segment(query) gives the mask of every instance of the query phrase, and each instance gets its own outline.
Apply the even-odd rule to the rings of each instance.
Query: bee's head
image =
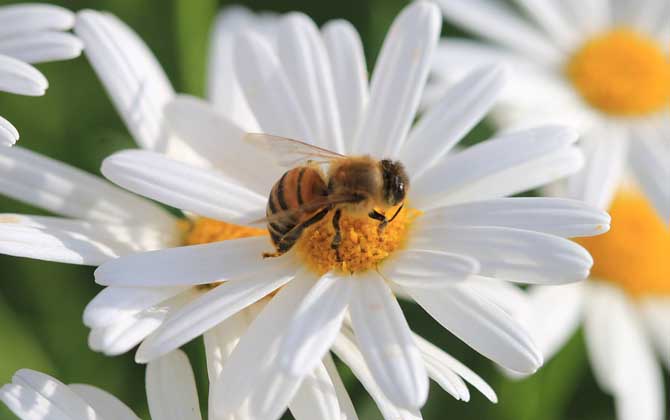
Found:
[[[390,206],[396,206],[404,201],[409,185],[409,179],[401,162],[385,159],[380,161],[380,163],[383,179],[383,198],[386,204]]]

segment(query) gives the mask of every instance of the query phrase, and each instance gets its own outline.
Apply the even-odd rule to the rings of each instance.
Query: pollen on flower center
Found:
[[[610,209],[612,219],[611,230],[603,235],[578,239],[577,242],[584,246],[594,257],[594,266],[592,270],[592,276],[598,279],[615,283],[621,287],[633,297],[670,295],[670,229],[655,212],[648,200],[638,191],[626,189],[618,193]]]
[[[333,212],[321,222],[309,228],[302,234],[295,247],[298,254],[309,267],[320,274],[333,270],[349,273],[361,272],[375,267],[396,250],[403,246],[412,221],[421,214],[419,210],[403,208],[392,222],[383,229],[379,228],[380,222],[365,216],[355,216],[343,212],[340,221],[340,230],[342,240],[337,252],[331,247],[335,232],[332,221]],[[386,213],[387,218],[391,218],[397,209],[393,208]]]
[[[602,112],[618,116],[640,116],[656,112],[670,104],[670,57],[666,56],[661,47],[651,39],[628,28],[619,28],[589,40],[575,53],[565,67],[565,72],[583,98],[592,106]]]

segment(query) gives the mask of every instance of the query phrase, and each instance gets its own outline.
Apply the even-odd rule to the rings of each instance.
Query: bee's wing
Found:
[[[296,140],[283,137],[259,133],[247,133],[244,140],[258,147],[266,150],[272,153],[279,165],[285,167],[294,167],[311,160],[314,161],[329,161],[335,159],[341,159],[347,157],[338,153],[334,152]]]
[[[323,199],[315,200],[306,203],[299,207],[277,212],[264,218],[249,223],[255,225],[265,223],[265,224],[291,217],[298,219],[303,215],[315,212],[331,205],[357,203],[362,201],[366,198],[360,194],[340,194],[336,196],[334,195],[324,197]]]

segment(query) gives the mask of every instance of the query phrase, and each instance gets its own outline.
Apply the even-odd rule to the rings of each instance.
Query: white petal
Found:
[[[430,358],[433,362],[451,370],[474,387],[493,403],[497,403],[498,400],[495,391],[480,377],[466,366],[428,341],[419,336],[414,333],[414,337],[418,347],[423,355],[424,359]]]
[[[655,298],[647,298],[641,304],[641,309],[652,338],[655,341],[661,361],[670,369],[670,335],[667,334],[670,329],[670,299],[661,297]]]
[[[515,371],[530,373],[535,371],[542,365],[542,357],[523,328],[498,306],[463,285],[441,290],[407,289],[411,296],[434,318],[444,327],[479,352],[502,366]]]
[[[577,133],[569,129],[556,126],[548,126],[504,135],[478,144],[444,159],[417,179],[413,179],[409,197],[413,204],[423,209],[430,209],[441,205],[493,198],[511,195],[532,189],[575,172],[581,168],[583,161],[580,151],[570,145],[577,140]]]
[[[258,272],[252,275],[226,281],[205,294],[189,303],[173,314],[162,324],[160,328],[142,343],[136,354],[136,362],[144,363],[175,349],[197,337],[246,307],[266,296],[293,279],[295,272],[293,266],[275,266],[267,270]]]
[[[84,310],[83,319],[85,325],[91,328],[99,328],[107,326],[121,319],[138,314],[142,311],[166,300],[186,290],[189,286],[161,287],[115,287],[111,286],[104,289],[93,299],[89,303]]]
[[[71,28],[74,23],[74,14],[70,11],[59,6],[43,4],[17,4],[0,7],[0,38],[18,34],[31,33],[46,30],[66,30]]]
[[[614,396],[619,418],[624,420],[641,419],[663,419],[666,397],[663,384],[661,367],[654,357],[652,346],[644,332],[644,327],[634,307],[620,289],[606,284],[596,283],[590,285],[589,298],[586,308],[584,325],[587,348],[593,370],[601,387]]]
[[[286,168],[279,168],[276,164],[276,159],[263,153],[257,148],[242,139],[245,134],[242,129],[206,102],[190,96],[180,95],[173,101],[167,104],[164,110],[168,124],[175,133],[187,142],[196,153],[229,178],[237,180],[241,184],[266,197],[271,187],[275,181],[279,179]]]
[[[482,297],[487,299],[502,309],[513,318],[521,322],[524,327],[527,325],[523,323],[523,318],[528,316],[529,308],[527,292],[517,285],[517,284],[494,278],[477,275],[468,280],[467,284],[469,289],[474,291]]]
[[[98,268],[95,273],[98,284],[134,287],[195,285],[221,282],[263,270],[267,267],[276,267],[284,263],[285,259],[263,260],[261,253],[271,246],[267,237],[253,237],[217,242],[208,244],[173,248],[131,255],[111,261]]]
[[[322,29],[322,34],[328,53],[332,70],[341,128],[341,134],[344,141],[344,152],[348,153],[352,152],[351,145],[367,105],[368,99],[368,75],[362,42],[358,33],[350,22],[343,20],[334,20],[325,24]]]
[[[353,328],[363,355],[377,383],[389,400],[400,407],[410,410],[420,408],[425,402],[428,392],[428,380],[422,358],[416,347],[401,309],[388,287],[377,274],[362,275],[354,281],[355,287],[351,300],[350,308]]]
[[[146,380],[147,396],[150,413],[153,419],[168,420],[201,420],[201,416],[194,375],[188,358],[182,351],[177,350],[149,364],[146,371]]]
[[[560,52],[538,31],[528,24],[505,5],[488,0],[439,0],[438,3],[441,7],[443,13],[447,19],[485,38],[523,53],[542,61],[552,63],[557,62],[561,57]]]
[[[329,349],[339,332],[352,290],[354,280],[349,277],[343,277],[339,275],[327,274],[319,279],[296,309],[279,349],[280,363],[292,376],[301,376],[312,372],[321,361],[324,355]]]
[[[19,147],[2,147],[0,151],[0,192],[10,197],[65,216],[109,223],[151,225],[167,229],[174,229],[176,219],[158,206],[112,185],[100,178],[75,168]]]
[[[31,96],[40,96],[44,94],[48,86],[46,78],[35,68],[28,64],[8,56],[0,55],[0,91]]]
[[[105,391],[90,385],[84,384],[70,384],[69,388],[81,397],[103,417],[106,419],[133,420],[139,420],[139,418],[135,413],[116,397]]]
[[[207,331],[203,335],[205,345],[206,359],[208,371],[208,375],[210,383],[214,383],[219,377],[224,366],[237,344],[239,340],[248,328],[249,322],[244,311],[240,311]]]
[[[608,209],[621,180],[626,160],[628,144],[624,136],[617,132],[622,130],[615,127],[602,127],[594,132],[586,134],[583,138],[581,146],[585,156],[586,162],[582,170],[569,179],[569,196],[575,198],[602,209]]]
[[[614,24],[611,20],[611,0],[592,0],[588,2],[582,2],[578,0],[563,0],[564,7],[569,14],[569,19],[571,20],[576,31],[581,31],[584,37],[596,36],[596,35],[604,32],[610,26]]]
[[[289,406],[291,412],[296,420],[308,420],[312,419],[335,420],[342,420],[340,410],[335,388],[330,376],[323,363],[317,363],[315,368],[310,373],[306,374],[298,390],[292,400]]]
[[[282,334],[288,324],[294,309],[304,297],[312,284],[312,275],[300,273],[277,293],[253,322],[238,344],[222,371],[219,380],[214,383],[210,398],[210,410],[223,419],[235,419],[240,417],[274,420],[280,417],[299,388],[301,378],[288,375],[279,365],[278,360],[279,355],[278,350]]]
[[[346,334],[340,334],[336,340],[333,349],[340,359],[350,368],[353,373],[373,399],[380,410],[385,420],[412,420],[421,419],[421,413],[417,410],[407,411],[396,406],[389,401],[377,384],[374,379],[363,356],[356,345],[353,335],[350,331]]]
[[[504,74],[501,67],[487,67],[473,72],[448,90],[444,96],[423,116],[412,130],[409,137],[400,154],[408,171],[413,177],[417,177],[431,166],[438,162],[489,112],[504,84]]]
[[[607,232],[610,224],[610,216],[603,211],[598,210],[580,201],[559,198],[516,197],[485,200],[436,208],[428,211],[421,217],[422,222],[434,227],[445,226],[494,226],[535,231],[558,236],[570,238],[595,235]]]
[[[558,284],[580,281],[588,276],[593,260],[587,250],[570,240],[542,233],[516,229],[492,227],[448,227],[438,228],[422,224],[417,226],[416,232],[411,239],[411,247],[431,249],[471,256],[480,263],[480,273],[485,276],[496,277],[509,281],[525,283]]]
[[[190,211],[201,216],[213,218],[235,224],[242,224],[262,217],[268,199],[246,188],[233,179],[228,178],[222,173],[206,169],[201,169],[154,152],[137,150],[126,150],[112,155],[103,161],[101,171],[107,178],[129,190],[177,208]]]
[[[572,20],[565,13],[562,7],[564,3],[560,1],[530,0],[516,0],[516,3],[524,9],[552,39],[555,42],[564,50],[571,51],[577,47],[581,34],[575,30]]]
[[[334,385],[337,398],[341,413],[340,420],[359,420],[353,404],[341,378],[337,370],[336,366],[330,353],[327,353],[323,362]]]
[[[85,10],[78,13],[75,29],[76,33],[85,44],[85,54],[103,84],[116,108],[135,140],[140,146],[148,149],[165,151],[168,147],[167,140],[164,132],[162,108],[174,95],[174,91],[159,63],[148,48],[132,29],[113,15],[101,13],[90,10]]]
[[[396,157],[401,149],[415,116],[428,74],[431,59],[440,33],[441,23],[438,7],[428,2],[415,2],[404,8],[394,21],[386,37],[373,72],[370,87],[370,100],[354,143],[354,152],[361,154],[373,153],[379,157]]]
[[[342,134],[333,77],[328,56],[324,42],[315,23],[307,16],[297,12],[293,12],[286,15],[279,20],[277,35],[277,47],[278,55],[289,83],[311,128],[311,132],[315,137],[309,140],[315,145],[338,152],[344,152]]]
[[[7,120],[0,116],[0,146],[12,146],[17,142],[19,138],[19,134],[15,127]]]
[[[37,63],[75,58],[79,56],[83,48],[83,43],[77,38],[70,34],[51,31],[45,31],[37,33],[24,35],[17,37],[5,39],[0,38],[0,53],[28,63]]]
[[[254,33],[246,33],[235,38],[234,63],[238,80],[245,95],[246,100],[255,116],[263,132],[310,142],[315,140],[316,133],[311,131],[309,123],[301,109],[298,99],[271,45],[259,35]]]
[[[384,263],[379,269],[384,278],[405,287],[434,288],[442,288],[464,280],[479,271],[479,263],[472,257],[450,253],[417,249],[410,249],[396,252],[391,260]]]
[[[12,384],[0,388],[0,399],[19,417],[26,420],[102,420],[101,416],[83,399],[67,386],[56,379],[42,373],[27,369],[23,369],[16,372],[12,379]]]
[[[260,24],[256,14],[241,6],[234,5],[225,7],[218,13],[211,32],[208,68],[207,73],[207,96],[216,109],[245,130],[251,132],[259,132],[258,124],[252,112],[247,104],[235,73],[235,67],[232,63],[234,59],[234,42],[236,34],[254,25]]]
[[[653,204],[664,221],[670,224],[670,189],[667,181],[670,177],[670,145],[664,144],[663,133],[660,129],[658,133],[649,130],[645,130],[634,134],[635,136],[629,144],[630,150],[630,162],[637,179],[642,188]],[[666,134],[670,133],[670,128]]]

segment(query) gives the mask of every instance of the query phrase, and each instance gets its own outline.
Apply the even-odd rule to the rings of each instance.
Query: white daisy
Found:
[[[70,11],[53,5],[33,4],[18,4],[14,5],[0,6],[0,91],[29,96],[40,96],[44,94],[48,85],[46,78],[34,67],[29,64],[68,59],[79,56],[82,48],[81,42],[74,36],[65,32],[74,25],[74,15]],[[0,117],[0,145],[13,145],[19,138],[18,130],[4,118]]]
[[[28,369],[22,369],[15,373],[10,384],[6,384],[0,388],[0,400],[17,416],[23,420],[44,420],[48,419],[71,420],[136,420],[140,419],[133,411],[117,398],[105,391],[87,384],[74,384],[66,385],[49,375]],[[146,391],[150,415],[153,420],[202,420],[194,376],[190,363],[186,355],[179,350],[167,355],[149,364],[146,370]]]
[[[216,326],[233,322],[242,309],[262,299],[267,303],[234,348],[212,388],[213,412],[227,418],[241,414],[270,419],[280,416],[306,376],[322,365],[321,360],[331,347],[377,393],[410,416],[416,416],[427,395],[427,373],[436,376],[421,343],[411,333],[389,286],[408,294],[449,330],[491,359],[518,372],[533,372],[541,363],[541,357],[525,333],[498,303],[491,287],[508,290],[495,279],[539,284],[562,284],[586,278],[593,260],[584,249],[564,237],[587,236],[607,231],[609,216],[570,199],[502,198],[571,174],[582,166],[581,155],[573,145],[577,136],[569,130],[552,126],[505,135],[458,153],[449,153],[454,145],[488,110],[503,82],[498,69],[477,71],[449,91],[440,103],[411,128],[440,29],[438,10],[430,3],[418,2],[405,9],[394,22],[381,53],[369,89],[360,40],[348,22],[329,22],[321,32],[307,16],[294,13],[282,17],[273,31],[252,30],[232,39],[237,82],[261,131],[306,140],[335,151],[402,159],[411,177],[409,207],[380,234],[378,223],[343,215],[342,263],[336,263],[330,244],[329,218],[299,239],[296,252],[280,258],[262,260],[261,253],[272,249],[268,237],[246,238],[132,255],[108,262],[96,271],[96,280],[118,295],[135,288],[167,297],[195,290],[204,293],[175,312],[138,348],[137,360],[146,362],[172,350]],[[198,140],[194,147],[203,159],[217,160],[206,169],[146,151],[122,151],[103,162],[103,174],[127,189],[203,217],[244,225],[263,215],[269,190],[284,170],[268,155],[252,148],[231,120],[197,100],[182,98],[167,107],[172,127],[183,137]],[[121,295],[136,313],[149,306]],[[370,246],[352,246],[363,241]]]
[[[91,175],[20,148],[0,150],[0,191],[14,198],[58,214],[64,217],[40,217],[12,214],[0,215],[0,251],[7,254],[75,264],[98,265],[107,260],[125,254],[193,243],[204,243],[266,232],[193,216],[190,221],[176,218],[153,204],[122,191]],[[137,143],[145,148],[163,152],[173,157],[204,165],[225,168],[235,161],[235,155],[222,156],[208,143],[215,133],[218,139],[222,129],[232,130],[225,137],[242,137],[241,129],[191,98],[180,98],[165,106],[174,99],[174,91],[153,56],[137,36],[114,16],[86,11],[79,14],[76,31],[86,43],[88,56]],[[175,311],[211,289],[207,287],[176,286],[156,288],[142,287],[109,287],[90,303],[84,315],[84,322],[91,327],[90,344],[93,349],[112,355],[126,352],[148,337]],[[356,418],[352,408],[343,402],[336,403],[328,396],[343,392],[343,385],[327,356],[323,363],[305,380],[289,406],[297,418],[313,418],[314,413],[320,413],[319,418],[340,418],[343,411],[350,418]],[[469,382],[493,401],[497,399],[491,388],[474,373],[429,343],[421,341],[419,346],[432,375],[438,383],[456,398],[467,401],[469,393],[464,381]],[[216,379],[225,359],[265,301],[260,301],[204,334],[211,379]],[[388,419],[411,416],[388,402],[371,378],[356,346],[342,336],[339,355],[347,360]],[[164,106],[166,115],[182,115],[182,109],[195,113],[196,120],[174,118],[179,130],[197,130],[190,145],[169,133],[164,123]],[[230,33],[220,29],[215,32],[215,50],[224,51]],[[235,8],[222,14],[220,24],[227,23],[234,16],[247,16],[248,12]],[[248,117],[239,119],[239,125],[252,124]],[[216,75],[225,75],[219,82],[226,82],[226,72],[216,71]],[[229,102],[228,108],[237,110],[241,107]]]
[[[666,418],[664,413],[668,393],[664,390],[661,364],[670,369],[670,241],[670,229],[658,216],[651,205],[640,191],[627,187],[617,193],[609,211],[614,221],[611,232],[598,237],[577,240],[591,252],[595,260],[590,280],[581,284],[549,288],[539,287],[530,290],[530,308],[520,319],[527,325],[545,357],[552,357],[582,324],[593,371],[602,389],[614,396],[618,419],[660,420]]]
[[[438,0],[446,19],[480,36],[485,40],[445,38],[439,47],[434,67],[436,83],[430,97],[440,91],[441,80],[456,77],[482,65],[504,62],[514,69],[494,116],[503,127],[526,125],[549,121],[577,126],[583,134],[582,145],[586,159],[585,168],[563,185],[561,194],[584,200],[606,210],[626,169],[630,168],[638,182],[665,221],[670,220],[670,190],[667,186],[670,175],[670,39],[670,4],[665,0],[621,1],[595,0],[585,2],[516,0],[517,5],[530,17],[529,22],[501,1],[483,0]]]

